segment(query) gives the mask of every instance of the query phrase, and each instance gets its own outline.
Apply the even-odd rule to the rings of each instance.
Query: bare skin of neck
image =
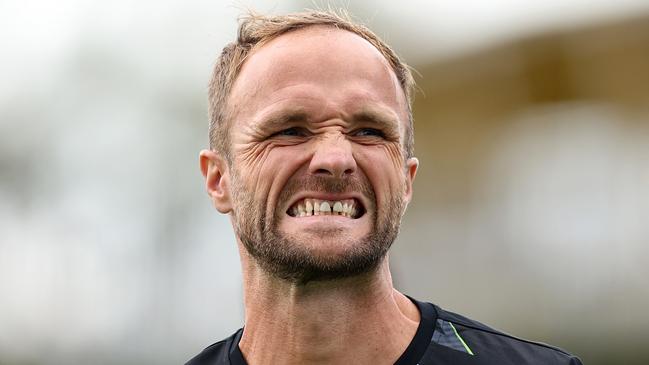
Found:
[[[256,265],[244,249],[240,249],[244,278],[245,328],[239,346],[249,365],[278,364],[394,364],[410,343],[415,334],[420,318],[419,310],[408,298],[393,288],[387,256],[375,272],[361,276],[328,282],[314,282],[304,285],[296,285],[270,276]]]

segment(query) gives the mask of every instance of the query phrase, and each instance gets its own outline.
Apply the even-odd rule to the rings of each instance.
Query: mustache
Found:
[[[371,204],[375,205],[375,194],[368,180],[358,176],[358,175],[340,178],[318,175],[312,175],[289,180],[279,198],[279,202],[283,204],[298,192],[308,190],[308,191],[328,193],[337,193],[341,194],[346,193],[359,192],[366,197]]]

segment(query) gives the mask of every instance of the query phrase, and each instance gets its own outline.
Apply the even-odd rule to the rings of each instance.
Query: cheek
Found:
[[[274,146],[269,143],[251,143],[247,145],[240,145],[233,153],[237,157],[235,162],[238,169],[246,177],[240,182],[245,184],[248,191],[254,192],[255,196],[265,195],[267,190],[266,186],[273,182],[272,171],[276,164],[275,159],[276,154]]]
[[[270,181],[264,168],[267,164],[270,154],[268,149],[262,148],[258,145],[245,146],[240,145],[233,149],[233,155],[236,156],[234,160],[234,167],[239,177],[235,182],[234,188],[239,190],[246,195],[245,199],[247,203],[259,208],[260,203],[264,201],[264,196],[267,195],[268,185],[273,182]],[[240,209],[248,209],[252,207],[240,207]],[[243,202],[239,199],[242,204]]]
[[[246,177],[245,182],[247,191],[251,192],[255,196],[255,200],[259,202],[265,202],[267,213],[271,214],[277,204],[277,200],[287,182],[295,173],[300,167],[305,165],[308,158],[308,153],[295,146],[274,146],[271,144],[258,144],[250,148],[241,151],[239,157],[240,165],[240,169],[246,172]]]
[[[361,149],[355,153],[358,165],[367,177],[375,192],[378,205],[387,204],[395,194],[402,194],[405,186],[405,182],[403,174],[404,165],[402,152],[399,146],[386,145],[384,146],[376,146]]]

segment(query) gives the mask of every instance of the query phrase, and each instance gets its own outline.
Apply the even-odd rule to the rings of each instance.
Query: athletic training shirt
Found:
[[[420,311],[421,317],[415,336],[395,365],[540,365],[582,365],[581,360],[558,348],[517,338],[493,329],[485,325],[457,314],[443,310],[434,304],[417,301],[411,298]],[[211,345],[185,364],[187,365],[247,365],[238,345],[244,329],[239,329],[236,333],[224,340]]]

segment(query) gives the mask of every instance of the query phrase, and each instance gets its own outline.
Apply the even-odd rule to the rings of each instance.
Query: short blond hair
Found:
[[[230,121],[228,107],[228,100],[234,83],[240,72],[241,68],[247,57],[254,49],[285,33],[315,25],[331,26],[354,33],[371,43],[385,58],[394,72],[406,97],[408,112],[408,124],[404,144],[406,157],[411,157],[414,153],[414,141],[412,109],[412,96],[415,84],[409,68],[388,45],[364,25],[354,22],[345,11],[319,10],[274,16],[265,16],[250,12],[246,15],[240,18],[237,40],[225,46],[217,60],[214,67],[208,90],[209,118],[209,132],[210,148],[225,155],[226,159],[231,162],[229,139]]]

